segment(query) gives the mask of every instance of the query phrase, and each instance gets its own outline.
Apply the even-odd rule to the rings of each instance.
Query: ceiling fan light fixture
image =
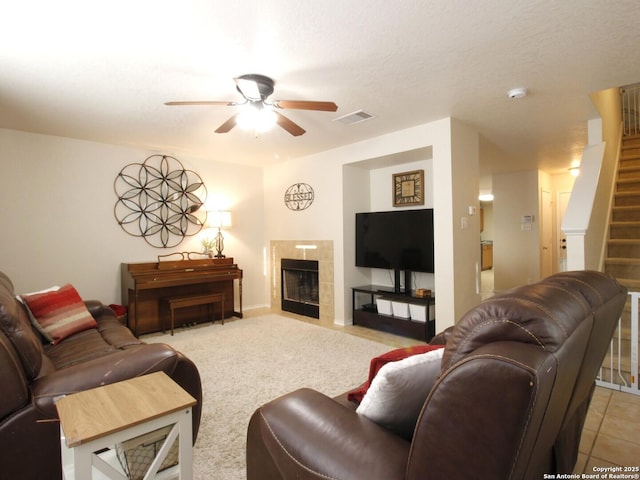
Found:
[[[261,104],[257,105],[248,104],[244,106],[237,118],[237,123],[240,128],[247,130],[251,130],[259,133],[269,131],[276,123],[277,119],[277,115],[272,109]]]
[[[271,78],[258,74],[246,74],[234,79],[237,89],[247,100],[255,102],[258,101],[263,101],[273,93],[275,83]]]
[[[227,133],[237,126],[241,128],[253,130],[256,135],[267,131],[276,124],[294,137],[305,134],[305,130],[286,116],[276,111],[275,109],[292,109],[331,112],[337,111],[338,107],[334,102],[326,101],[294,100],[277,100],[269,102],[268,97],[273,93],[275,82],[271,78],[258,74],[246,74],[234,79],[237,91],[244,97],[245,102],[225,101],[174,101],[164,103],[168,105],[209,105],[240,106],[241,110],[229,118],[216,129],[215,133]]]

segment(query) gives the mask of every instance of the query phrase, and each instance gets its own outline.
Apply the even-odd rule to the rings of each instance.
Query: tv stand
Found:
[[[388,287],[376,285],[368,285],[352,288],[353,324],[377,330],[421,340],[427,342],[435,336],[435,318],[431,318],[430,308],[435,305],[435,296],[421,297],[416,297],[413,291],[397,290],[398,281],[394,287]],[[409,309],[411,305],[424,315],[423,319],[407,318],[392,315],[391,312],[380,312],[377,306],[378,300],[390,302],[396,302],[402,306],[406,305]]]

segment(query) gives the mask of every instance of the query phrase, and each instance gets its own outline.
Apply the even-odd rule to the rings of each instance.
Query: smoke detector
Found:
[[[508,91],[508,97],[512,99],[517,99],[525,97],[527,94],[527,89],[522,87],[518,88],[514,88]]]

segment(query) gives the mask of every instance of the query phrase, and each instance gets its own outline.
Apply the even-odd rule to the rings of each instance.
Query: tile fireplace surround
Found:
[[[319,264],[319,306],[320,320],[328,320],[332,322],[335,318],[334,303],[334,279],[333,256],[333,240],[306,240],[302,241],[290,240],[272,240],[270,244],[270,268],[271,272],[270,285],[271,308],[277,311],[281,311],[281,271],[280,266],[282,258],[306,260],[317,260]],[[310,247],[314,246],[317,248],[295,248],[299,246]]]

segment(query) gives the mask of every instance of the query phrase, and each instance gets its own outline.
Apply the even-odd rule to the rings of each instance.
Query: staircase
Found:
[[[631,291],[640,292],[640,135],[623,136],[620,161],[612,211],[604,270],[615,277]],[[619,344],[614,342],[613,356],[616,364],[619,350],[622,375],[628,382],[630,377],[630,341],[631,337],[630,326],[630,302],[628,301],[622,316],[620,327],[614,338],[622,340]],[[618,383],[615,378],[603,378],[604,380]],[[613,358],[607,357],[604,365],[608,365]],[[603,376],[610,376],[603,372]]]
[[[610,227],[605,271],[611,274],[631,290],[640,291],[640,135],[623,137],[622,148]]]

